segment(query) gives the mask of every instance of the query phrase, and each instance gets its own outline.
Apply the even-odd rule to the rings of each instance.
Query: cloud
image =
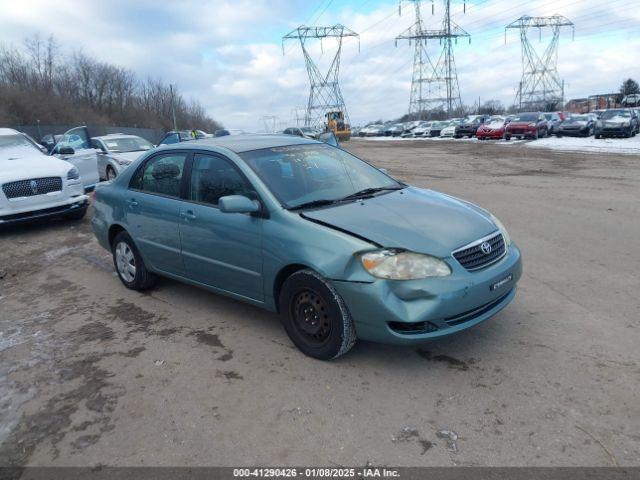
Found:
[[[179,2],[97,0],[88,4],[80,0],[58,0],[54,8],[46,0],[31,0],[3,6],[0,27],[5,42],[19,43],[27,36],[38,33],[42,36],[53,35],[69,55],[76,48],[103,60],[133,69],[140,76],[159,77],[178,86],[181,91],[203,104],[211,115],[231,128],[261,129],[263,115],[278,115],[283,126],[291,121],[294,108],[305,106],[308,94],[308,80],[300,46],[293,41],[286,44],[283,56],[280,37],[318,14],[326,3],[282,0],[187,0]],[[463,102],[471,104],[478,100],[498,99],[507,104],[511,103],[521,75],[521,55],[518,31],[510,31],[505,45],[504,26],[522,15],[565,15],[576,23],[575,40],[568,29],[561,37],[558,65],[561,76],[565,79],[567,99],[617,90],[624,77],[640,77],[637,55],[629,53],[640,51],[640,39],[631,33],[640,29],[640,10],[625,0],[611,0],[604,5],[598,0],[542,0],[538,2],[514,2],[510,0],[472,0],[464,13],[461,1],[453,2],[453,20],[472,35],[471,45],[461,40],[455,47],[455,57]],[[399,16],[397,3],[393,0],[334,2],[318,20],[318,24],[327,25],[339,22],[360,33],[360,50],[357,40],[346,39],[343,45],[341,67],[341,87],[353,124],[362,124],[371,120],[396,118],[407,111],[412,72],[413,47],[404,42],[395,43],[394,38],[414,22],[412,6],[406,1]],[[337,46],[327,39],[321,52],[319,42],[308,43],[309,49],[321,68],[326,69]],[[422,10],[427,28],[441,28],[442,2],[435,0],[433,16],[430,3],[424,2]],[[533,46],[540,48],[549,37],[545,31],[540,44],[532,31]],[[437,56],[440,46],[434,43],[429,47],[430,55]]]

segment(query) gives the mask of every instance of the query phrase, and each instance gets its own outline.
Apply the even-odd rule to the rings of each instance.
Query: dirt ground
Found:
[[[469,199],[498,215],[523,251],[524,273],[516,300],[495,318],[464,333],[415,349],[360,342],[345,358],[329,363],[308,359],[294,348],[274,314],[165,279],[153,291],[143,294],[126,290],[115,276],[109,254],[96,244],[87,219],[78,223],[58,222],[0,231],[0,465],[305,465],[582,465],[639,465],[640,453],[640,156],[580,154],[467,142],[379,142],[355,139],[345,147],[405,181]]]

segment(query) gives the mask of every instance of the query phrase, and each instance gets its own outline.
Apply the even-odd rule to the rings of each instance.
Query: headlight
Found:
[[[622,124],[620,124],[624,127],[626,127],[630,126],[630,122],[622,122]]]
[[[410,252],[387,249],[361,254],[361,261],[364,268],[372,275],[379,278],[399,280],[422,279],[422,278],[447,276],[451,274],[451,269],[445,262],[433,256]]]
[[[131,162],[130,160],[124,159],[116,159],[116,162],[120,165],[125,166],[130,164]]]
[[[74,166],[73,168],[69,170],[67,176],[67,180],[75,180],[79,179],[79,173],[78,169]]]
[[[505,227],[500,220],[490,213],[490,217],[493,222],[499,230],[503,236],[505,243],[508,247],[512,242],[508,233],[508,232]]]

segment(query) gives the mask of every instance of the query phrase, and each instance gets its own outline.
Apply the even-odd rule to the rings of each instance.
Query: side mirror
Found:
[[[65,146],[58,148],[56,153],[57,153],[61,155],[73,155],[75,154],[75,150],[72,147],[68,146]]]
[[[239,195],[228,195],[220,198],[218,204],[220,211],[224,213],[253,213],[260,210],[260,206],[258,202],[252,200],[245,196]]]
[[[326,143],[335,147],[339,146],[338,140],[334,133],[332,132],[326,132],[319,135],[318,138],[319,141]]]

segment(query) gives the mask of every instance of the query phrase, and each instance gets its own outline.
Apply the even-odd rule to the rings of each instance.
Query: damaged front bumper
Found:
[[[507,253],[501,260],[481,270],[468,272],[452,258],[447,260],[453,271],[451,276],[417,280],[399,281],[377,279],[371,283],[342,281],[332,281],[333,285],[343,298],[354,320],[358,339],[394,344],[419,344],[435,338],[452,334],[471,327],[491,318],[510,303],[516,295],[516,285],[522,273],[521,256],[519,249],[512,243]]]

